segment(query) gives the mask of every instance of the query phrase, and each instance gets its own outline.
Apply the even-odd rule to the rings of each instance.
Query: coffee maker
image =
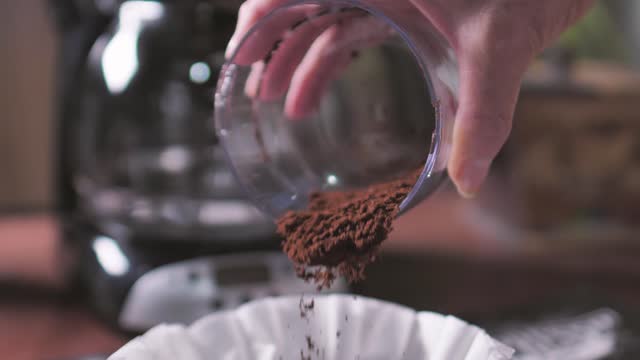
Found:
[[[232,0],[52,0],[61,36],[58,69],[57,158],[58,172],[56,191],[66,253],[71,254],[69,271],[88,293],[92,304],[101,316],[121,329],[138,333],[162,322],[188,323],[212,311],[227,309],[260,297],[315,292],[314,287],[298,279],[290,263],[281,252],[272,221],[266,218],[246,200],[223,156],[214,132],[213,97],[218,72],[223,65],[226,44],[233,31],[239,2]],[[339,283],[332,291],[344,290]]]

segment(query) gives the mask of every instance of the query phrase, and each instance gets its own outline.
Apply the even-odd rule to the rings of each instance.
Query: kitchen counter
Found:
[[[68,290],[64,283],[57,253],[57,226],[51,216],[13,216],[0,218],[0,358],[16,360],[66,360],[82,355],[101,353],[109,353],[121,346],[127,340],[99,322],[73,291]]]
[[[500,318],[503,311],[573,293],[623,304],[632,308],[640,308],[640,269],[634,256],[606,258],[597,253],[584,257],[573,257],[560,253],[555,256],[524,256],[517,251],[517,240],[509,237],[510,232],[500,224],[473,211],[469,203],[444,193],[400,219],[378,262],[369,268],[367,281],[356,286],[356,293],[398,302],[419,309],[451,313],[471,321],[481,322],[486,318]],[[16,360],[66,360],[77,356],[112,352],[126,342],[127,337],[107,327],[92,315],[81,295],[66,284],[62,272],[56,223],[50,215],[36,216],[15,216],[0,218],[0,358]]]
[[[105,327],[96,319],[84,305],[55,290],[34,289],[30,287],[23,287],[12,285],[0,284],[0,357],[4,359],[27,360],[70,360],[82,355],[111,353],[122,345],[127,340]]]

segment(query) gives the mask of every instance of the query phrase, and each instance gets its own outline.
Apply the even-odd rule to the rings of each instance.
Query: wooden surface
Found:
[[[65,300],[63,295],[56,293],[40,293],[15,289],[9,290],[5,288],[0,299],[0,358],[16,360],[66,360],[90,354],[109,354],[122,345],[125,339],[101,325],[83,305],[69,299]],[[12,295],[6,295],[10,291]]]
[[[102,325],[91,313],[81,299],[67,292],[62,276],[59,261],[57,227],[52,217],[48,216],[0,217],[0,359],[23,360],[67,360],[82,355],[101,353],[110,353],[122,345],[126,339]]]

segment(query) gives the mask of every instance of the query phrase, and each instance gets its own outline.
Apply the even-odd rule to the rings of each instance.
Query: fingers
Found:
[[[454,0],[410,0],[420,11],[447,39],[456,52],[459,62],[460,78],[459,105],[454,126],[452,151],[448,166],[449,174],[461,194],[468,197],[476,194],[487,176],[491,163],[505,142],[509,134],[522,76],[534,55],[583,14],[593,1],[585,0],[497,2]]]
[[[455,33],[457,24],[462,23],[467,18],[467,14],[473,13],[480,6],[484,6],[485,2],[479,1],[474,2],[462,0],[409,0],[414,7],[441,33],[442,33],[449,42],[456,43]]]
[[[285,106],[285,114],[292,119],[299,119],[305,117],[314,110],[323,94],[340,70],[348,65],[349,59],[346,52],[340,51],[335,46],[335,42],[341,35],[341,26],[334,25],[316,39],[293,75]]]
[[[248,31],[263,17],[286,0],[249,0],[241,7],[237,28],[227,50],[227,56],[233,56],[236,64],[252,66],[245,85],[245,92],[248,96],[265,101],[276,100],[288,92],[285,108],[285,113],[292,118],[301,118],[306,116],[317,107],[323,94],[334,79],[346,68],[357,49],[383,41],[391,31],[386,25],[381,26],[379,21],[351,8],[330,7],[313,5],[298,6],[273,15],[246,39],[242,40]],[[243,41],[241,48],[237,50],[237,43]]]
[[[274,43],[280,39],[285,31],[289,29],[292,25],[305,18],[307,13],[318,6],[310,5],[305,5],[290,9],[282,10],[275,18],[265,21],[262,28],[258,31],[254,32],[246,41],[234,58],[235,62],[241,65],[248,65],[263,58],[271,49]],[[242,5],[239,11],[236,29],[228,44],[225,56],[229,58],[233,56],[239,43],[247,34],[249,30],[268,14],[280,6],[285,4],[289,0],[247,0]]]
[[[337,20],[334,16],[326,16],[310,20],[288,34],[270,59],[262,76],[259,98],[265,101],[275,100],[285,94],[288,88],[294,73],[296,69],[315,40]]]
[[[262,75],[264,70],[265,66],[264,62],[260,61],[261,62],[256,62],[251,66],[251,70],[246,81],[245,86],[245,93],[248,97],[253,98],[257,97],[258,90],[261,84]]]
[[[332,26],[320,35],[309,49],[293,75],[290,85],[285,106],[285,112],[291,119],[299,119],[307,116],[316,109],[323,95],[331,84],[348,66],[354,57],[358,55],[361,49],[374,46],[382,42],[389,37],[392,31],[387,25],[372,17],[360,17]]]

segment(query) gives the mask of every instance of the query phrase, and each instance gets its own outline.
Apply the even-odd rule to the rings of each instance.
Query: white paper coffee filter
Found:
[[[162,325],[133,340],[111,356],[109,360],[278,360],[321,359],[328,360],[358,359],[363,360],[419,360],[499,360],[512,358],[513,350],[492,339],[487,333],[454,317],[425,312],[416,312],[408,308],[377,300],[347,295],[326,295],[328,296],[305,297],[303,302],[308,305],[313,299],[314,307],[301,317],[299,297],[268,298],[244,305],[233,311],[217,313],[203,318],[189,327],[177,325]]]

